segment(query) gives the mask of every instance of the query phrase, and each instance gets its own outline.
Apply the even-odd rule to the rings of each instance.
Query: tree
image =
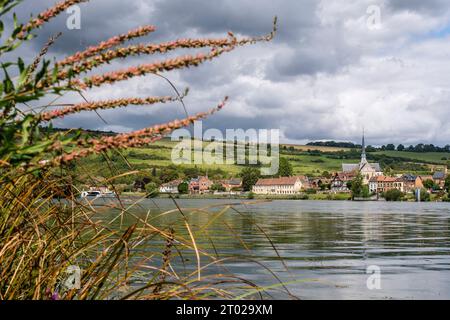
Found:
[[[160,177],[159,177],[162,182],[165,183],[175,180],[179,178],[179,173],[177,168],[175,167],[170,166],[163,168],[160,172]]]
[[[240,176],[242,178],[243,190],[246,191],[251,191],[253,186],[254,186],[260,177],[260,170],[255,168],[246,167],[241,171]]]
[[[348,181],[346,184],[347,189],[352,190],[352,181]]]
[[[153,198],[158,196],[159,194],[159,189],[157,185],[153,182],[151,182],[145,185],[145,189],[147,193],[147,198]]]
[[[182,182],[182,183],[178,185],[178,192],[181,194],[188,194],[189,190],[189,184],[186,182]]]
[[[328,179],[329,179],[333,176],[327,171],[323,171],[322,176]]]
[[[224,186],[223,188],[223,185],[219,183],[214,183],[210,188],[211,191],[225,192],[226,190]]]
[[[357,197],[363,197],[363,187],[364,189],[363,178],[362,176],[359,172],[358,175],[351,181],[351,185],[352,199],[356,198]]]
[[[388,144],[385,149],[389,151],[395,151],[395,149],[396,149],[394,144]]]
[[[419,144],[415,146],[414,149],[415,152],[424,152],[424,144]]]
[[[362,193],[362,197],[365,198],[369,198],[370,196],[370,192],[369,187],[368,185],[364,185],[363,188]]]
[[[199,175],[203,175],[203,173],[196,165],[193,167],[188,167],[184,169],[184,175],[188,178],[195,178],[199,176]]]
[[[397,148],[397,151],[404,151],[405,150],[405,146],[403,144],[399,144]]]
[[[403,196],[404,196],[402,192],[400,190],[396,189],[392,189],[390,190],[389,190],[384,193],[384,197],[386,200],[387,201],[398,201],[402,200]]]
[[[446,177],[444,188],[448,191],[446,192],[450,192],[450,175]]]
[[[433,180],[429,179],[427,181],[426,179],[423,183],[424,187],[427,189],[431,189],[433,188],[435,184]]]
[[[279,165],[278,176],[283,177],[288,177],[293,176],[293,168],[288,159],[284,158],[280,158]]]

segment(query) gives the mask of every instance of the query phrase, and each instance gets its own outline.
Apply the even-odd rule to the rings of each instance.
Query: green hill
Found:
[[[164,139],[146,147],[125,150],[102,156],[94,156],[78,162],[75,167],[78,177],[82,182],[94,178],[100,179],[113,176],[117,176],[132,171],[141,171],[137,176],[148,175],[158,170],[158,177],[163,172],[167,171],[166,180],[170,179],[174,170],[178,172],[181,176],[201,174],[208,174],[214,178],[225,178],[236,177],[244,167],[243,165],[208,164],[186,164],[174,166],[171,160],[172,149],[177,143]],[[325,171],[330,173],[340,171],[342,163],[358,163],[360,158],[360,150],[334,147],[293,145],[280,145],[280,151],[281,157],[287,158],[293,167],[295,175],[321,176]],[[433,165],[449,165],[450,153],[425,153],[390,151],[368,152],[368,161],[375,161],[380,163],[384,171],[390,173],[403,173],[426,174],[430,172]],[[136,178],[136,174],[132,175],[127,174],[117,180],[121,183],[132,183]],[[210,143],[203,142],[203,148]]]

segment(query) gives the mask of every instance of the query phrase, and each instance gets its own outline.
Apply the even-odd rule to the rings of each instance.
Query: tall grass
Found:
[[[222,264],[232,258],[221,258],[198,245],[196,237],[207,230],[212,221],[200,226],[192,226],[186,212],[214,214],[214,220],[220,219],[232,206],[228,205],[218,211],[207,211],[212,208],[185,209],[178,207],[170,211],[159,213],[159,217],[179,212],[180,221],[175,221],[174,226],[185,226],[187,232],[177,234],[172,227],[155,224],[155,214],[137,215],[131,208],[139,205],[138,201],[122,206],[114,202],[107,206],[95,207],[89,202],[78,202],[73,194],[61,201],[54,198],[68,181],[42,176],[37,178],[29,175],[24,175],[12,182],[3,183],[0,192],[0,266],[0,299],[170,299],[174,298],[185,299],[218,298],[233,299],[239,291],[252,289],[262,291],[257,285],[228,273]],[[68,277],[66,273],[70,266],[77,266],[82,270],[80,287],[69,289],[64,285]],[[182,254],[195,257],[187,271],[181,271],[172,263],[174,258],[186,261]],[[119,220],[125,214],[133,223],[125,224]],[[214,267],[222,272],[212,274],[208,269]],[[112,215],[105,215],[105,211],[114,209],[116,213]],[[230,231],[230,238],[235,236]]]
[[[25,61],[19,57],[14,61],[4,62],[5,57],[10,56],[22,43],[33,40],[35,31],[70,6],[87,0],[65,0],[25,23],[15,22],[10,35],[5,38],[3,20],[0,29],[2,40],[0,48],[3,74],[0,91],[0,299],[168,299],[235,298],[237,293],[251,288],[258,295],[263,290],[252,283],[226,272],[204,274],[204,270],[221,264],[229,258],[222,259],[197,244],[196,235],[208,227],[191,225],[187,212],[175,202],[176,210],[187,233],[179,233],[171,226],[158,226],[150,213],[143,217],[132,212],[139,202],[127,204],[119,198],[114,207],[96,207],[91,203],[79,201],[76,177],[71,176],[65,167],[78,159],[97,153],[105,154],[108,150],[147,145],[163,137],[174,130],[211,115],[223,107],[226,99],[217,108],[182,119],[115,136],[87,137],[74,129],[67,133],[41,129],[50,125],[53,119],[81,112],[92,112],[131,105],[148,105],[180,100],[184,97],[177,92],[173,97],[122,98],[117,100],[45,105],[56,109],[41,111],[32,106],[49,95],[63,96],[66,92],[75,92],[84,98],[83,93],[93,87],[108,85],[145,75],[165,77],[159,73],[198,65],[213,59],[242,45],[271,40],[276,28],[268,35],[260,38],[239,39],[231,33],[220,39],[184,39],[165,43],[122,46],[127,41],[143,37],[155,30],[155,26],[144,26],[107,40],[54,63],[45,58],[54,42],[61,39],[59,34],[51,38],[33,61]],[[208,52],[158,61],[83,78],[81,76],[116,59],[123,59],[136,54],[149,55],[182,49],[196,49],[209,48]],[[195,270],[180,273],[171,263],[175,257],[186,263],[181,253],[188,250],[195,256]],[[11,13],[23,0],[0,0],[0,19]],[[79,286],[66,282],[72,265],[82,269]],[[123,217],[133,217],[133,223],[125,225]],[[115,210],[116,216],[104,215],[104,210]],[[142,245],[153,244],[150,250],[141,251]],[[113,186],[114,174],[112,169],[109,180]],[[206,207],[197,212],[207,212]],[[228,205],[221,214],[230,209]],[[162,212],[161,217],[171,212]]]

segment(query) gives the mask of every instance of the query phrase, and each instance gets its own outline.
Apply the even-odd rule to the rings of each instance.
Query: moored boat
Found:
[[[92,187],[87,191],[83,191],[81,194],[81,198],[93,199],[102,198],[116,198],[117,196],[115,192],[110,190],[106,187],[94,188],[96,187]]]

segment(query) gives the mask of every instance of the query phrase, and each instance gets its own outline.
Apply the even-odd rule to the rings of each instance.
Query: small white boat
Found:
[[[98,188],[100,189],[94,188],[89,188],[91,189],[87,191],[83,191],[81,194],[81,198],[95,199],[100,198],[116,198],[117,196],[115,192],[113,191],[111,191],[107,188]]]

